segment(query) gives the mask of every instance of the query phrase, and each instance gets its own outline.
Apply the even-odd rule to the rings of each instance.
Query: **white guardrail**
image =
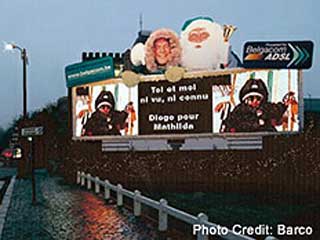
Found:
[[[100,180],[99,177],[93,177],[89,174],[82,172],[77,171],[77,183],[81,186],[85,187],[90,191],[93,187],[93,183],[95,193],[100,193],[100,187],[104,187],[104,197],[107,201],[111,196],[111,191],[116,192],[117,204],[119,207],[123,206],[123,196],[133,199],[134,216],[141,217],[141,203],[152,208],[158,210],[158,230],[162,232],[167,231],[168,227],[168,215],[191,225],[198,224],[211,228],[217,229],[218,225],[214,223],[208,222],[208,217],[205,213],[200,213],[197,217],[172,207],[168,205],[167,200],[163,199],[156,201],[142,195],[140,191],[136,190],[134,192],[124,189],[121,184],[115,185],[111,184],[108,180]],[[227,233],[223,235],[218,236],[222,238],[228,240],[254,240],[254,238],[242,235],[237,234],[232,231],[228,229]],[[208,240],[208,235],[202,235],[201,231],[198,231],[197,240]]]

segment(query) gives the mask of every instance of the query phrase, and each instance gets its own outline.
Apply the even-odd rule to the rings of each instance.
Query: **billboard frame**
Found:
[[[121,136],[85,136],[77,137],[76,134],[76,87],[84,87],[101,85],[106,84],[122,83],[123,82],[121,78],[111,78],[95,82],[75,86],[71,87],[72,117],[72,140],[77,141],[91,141],[112,140],[122,142],[120,141],[151,139],[182,139],[189,138],[220,137],[240,137],[265,136],[288,135],[294,135],[298,134],[304,130],[304,116],[303,93],[303,71],[299,68],[297,77],[298,83],[298,92],[299,114],[298,112],[299,127],[299,131],[277,132],[253,132],[247,133],[243,132],[235,133],[207,133],[177,134],[140,135],[128,136],[123,135]],[[281,70],[279,69],[258,69],[236,68],[228,69],[216,71],[204,71],[186,72],[182,81],[185,79],[209,77],[214,77],[223,75],[238,74],[248,72],[255,72],[273,70]],[[164,74],[154,74],[150,75],[141,75],[141,82],[163,81],[167,80]],[[293,70],[292,68],[287,70]]]

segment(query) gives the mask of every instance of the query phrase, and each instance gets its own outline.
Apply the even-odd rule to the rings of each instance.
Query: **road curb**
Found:
[[[16,178],[16,176],[13,176],[7,189],[2,201],[2,203],[0,206],[0,239],[2,239],[2,234],[5,221],[8,209],[10,204],[13,191]]]

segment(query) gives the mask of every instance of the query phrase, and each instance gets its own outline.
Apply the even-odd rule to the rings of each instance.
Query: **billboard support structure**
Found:
[[[303,88],[303,72],[300,68],[300,70],[298,70],[298,86],[299,98],[298,96],[299,102],[299,113],[298,117],[299,121],[299,130],[302,131],[304,130],[304,102],[303,95],[304,97]]]

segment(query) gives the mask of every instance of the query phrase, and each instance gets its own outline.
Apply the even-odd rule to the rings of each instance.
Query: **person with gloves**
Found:
[[[239,98],[240,102],[222,123],[220,132],[232,132],[230,133],[239,132],[276,132],[276,126],[282,125],[283,116],[287,109],[288,103],[287,101],[281,102],[276,103],[268,102],[268,91],[266,86],[264,82],[260,79],[253,79],[251,78],[244,84],[240,91]]]
[[[121,135],[120,130],[124,129],[126,118],[127,120],[128,113],[124,111],[118,111],[114,109],[115,105],[115,101],[112,93],[109,91],[102,90],[98,96],[95,101],[95,112],[91,116],[83,127],[82,134],[85,136],[109,135]]]

